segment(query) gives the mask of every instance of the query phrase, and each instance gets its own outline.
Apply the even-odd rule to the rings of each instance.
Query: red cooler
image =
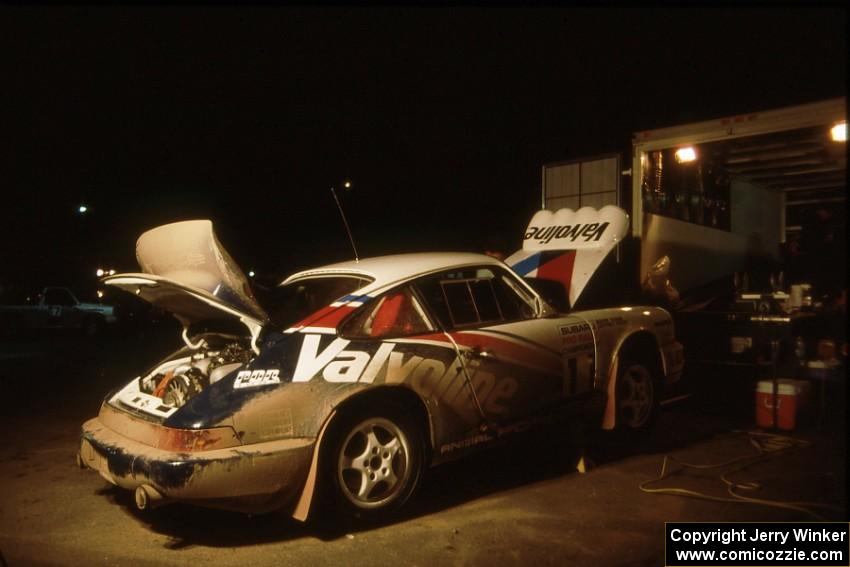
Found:
[[[784,430],[793,430],[796,425],[797,414],[801,389],[799,381],[790,379],[778,379],[777,399],[778,428]],[[759,427],[769,428],[774,427],[773,390],[773,380],[763,380],[758,382],[756,393],[756,422]]]

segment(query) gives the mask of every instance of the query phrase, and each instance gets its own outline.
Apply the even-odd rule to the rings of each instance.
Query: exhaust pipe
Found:
[[[155,508],[168,503],[168,501],[156,489],[149,485],[139,485],[135,491],[135,503],[138,510],[142,511]]]

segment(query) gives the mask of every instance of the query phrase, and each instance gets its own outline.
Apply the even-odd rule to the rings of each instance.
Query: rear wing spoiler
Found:
[[[581,295],[591,277],[611,250],[625,237],[629,226],[629,216],[622,208],[611,205],[600,208],[583,207],[575,211],[566,207],[557,211],[539,210],[532,218],[524,235],[523,247],[504,261],[521,276],[559,281],[568,292],[570,305],[574,305]]]

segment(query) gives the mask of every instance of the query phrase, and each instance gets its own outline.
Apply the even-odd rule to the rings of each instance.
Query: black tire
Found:
[[[659,409],[660,383],[658,375],[657,365],[649,362],[645,356],[641,357],[626,353],[622,357],[619,362],[616,389],[616,415],[615,426],[616,430],[626,434],[632,434],[645,433],[653,428]]]
[[[423,435],[419,426],[403,408],[387,404],[377,410],[353,412],[339,417],[333,428],[323,460],[323,474],[331,505],[347,518],[358,520],[381,520],[392,516],[410,499],[418,486],[422,474],[425,450]]]

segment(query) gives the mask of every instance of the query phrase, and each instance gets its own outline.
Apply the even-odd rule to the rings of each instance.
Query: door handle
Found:
[[[496,355],[492,350],[478,346],[476,346],[469,349],[464,353],[467,359],[483,359],[496,360]]]

